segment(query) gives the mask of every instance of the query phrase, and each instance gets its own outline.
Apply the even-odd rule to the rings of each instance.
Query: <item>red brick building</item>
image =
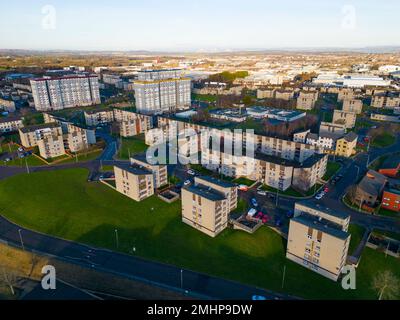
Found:
[[[394,189],[385,189],[383,193],[381,207],[382,208],[393,211],[398,212],[400,212],[400,190]]]

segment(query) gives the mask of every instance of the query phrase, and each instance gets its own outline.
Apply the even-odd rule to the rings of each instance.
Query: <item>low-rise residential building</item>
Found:
[[[382,197],[381,208],[392,211],[396,212],[400,212],[400,189],[388,188],[384,190]]]
[[[115,181],[116,189],[119,192],[138,202],[143,200],[153,195],[154,193],[154,178],[152,172],[144,168],[137,165],[118,164],[114,166]]]
[[[371,120],[389,122],[400,123],[400,115],[398,115],[392,114],[394,115],[375,113],[371,113],[371,117],[370,115]]]
[[[356,148],[358,139],[358,135],[353,132],[350,132],[340,138],[337,139],[336,142],[335,154],[339,156],[348,157],[350,157],[356,153]]]
[[[348,112],[353,112],[358,115],[362,113],[363,104],[362,100],[358,99],[344,99],[343,101],[343,105],[342,110]]]
[[[11,98],[10,100],[6,99],[0,98],[0,109],[1,109],[7,112],[14,112],[16,111],[16,107],[15,100],[14,102]]]
[[[334,110],[333,118],[332,122],[338,124],[344,124],[347,129],[351,129],[355,127],[357,117],[355,112],[339,110]]]
[[[274,98],[275,96],[275,90],[277,89],[272,88],[270,89],[258,89],[257,92],[257,99]]]
[[[339,211],[320,206],[310,201],[304,202],[296,202],[294,216],[290,221],[286,257],[292,261],[297,263],[332,280],[337,281],[346,262],[351,236],[348,231],[350,219],[349,215]]]
[[[387,183],[387,178],[383,175],[373,170],[369,170],[363,178],[356,187],[355,190],[352,201],[361,207],[365,205],[366,207],[374,208],[377,204]]]
[[[145,153],[141,154],[135,155],[130,158],[131,165],[136,165],[143,168],[144,168],[153,174],[154,182],[153,181],[154,188],[158,189],[159,188],[168,184],[168,179],[167,166],[163,164],[151,164],[146,157]]]
[[[43,136],[43,138],[37,141],[37,145],[39,148],[39,152],[41,157],[47,159],[55,158],[64,155],[65,153],[64,143],[63,136],[58,134],[52,134],[49,132]]]
[[[194,185],[192,185],[182,188],[182,221],[196,229],[212,237],[216,236],[224,230],[228,225],[229,214],[232,208],[237,206],[236,205],[233,194],[237,191],[233,191],[236,187],[228,183],[212,181],[206,178],[196,179]],[[226,190],[225,193],[220,191],[218,190]]]
[[[4,118],[0,118],[0,133],[15,132],[17,131],[24,126],[23,123],[23,119],[20,117],[2,117]]]

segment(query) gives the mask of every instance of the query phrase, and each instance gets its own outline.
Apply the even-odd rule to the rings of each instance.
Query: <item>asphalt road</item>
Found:
[[[63,259],[69,262],[91,269],[108,272],[144,282],[157,286],[184,293],[195,298],[206,299],[242,299],[247,300],[251,299],[253,295],[261,295],[271,299],[289,299],[292,297],[275,293],[265,290],[245,285],[239,283],[195,272],[178,268],[174,266],[146,260],[138,257],[122,254],[103,249],[94,248],[81,244],[60,239],[21,228],[0,216],[0,234],[1,241],[9,242],[15,245],[22,247],[19,235],[19,229],[22,237],[24,246],[26,250],[33,250]]]

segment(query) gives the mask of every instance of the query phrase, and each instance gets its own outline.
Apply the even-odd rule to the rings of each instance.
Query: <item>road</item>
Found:
[[[207,275],[179,268],[174,266],[146,260],[138,257],[122,254],[103,249],[93,248],[85,245],[56,238],[19,227],[0,216],[0,234],[1,240],[21,247],[19,233],[21,234],[25,250],[31,250],[60,258],[64,260],[87,268],[110,273],[145,282],[157,286],[183,293],[195,298],[212,299],[251,299],[253,295],[261,295],[273,299],[294,299],[286,295],[277,294],[270,291]]]

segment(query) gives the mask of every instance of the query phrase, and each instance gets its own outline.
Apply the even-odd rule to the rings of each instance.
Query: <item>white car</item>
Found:
[[[318,200],[322,199],[323,195],[320,193],[316,195],[315,198],[316,199]]]
[[[259,195],[266,196],[267,195],[266,191],[259,190],[258,192],[257,190],[257,194]]]
[[[196,173],[194,171],[190,169],[191,170],[189,170],[186,172],[190,175],[195,175]]]
[[[186,186],[191,184],[191,181],[190,180],[186,180],[184,183],[184,186]]]

